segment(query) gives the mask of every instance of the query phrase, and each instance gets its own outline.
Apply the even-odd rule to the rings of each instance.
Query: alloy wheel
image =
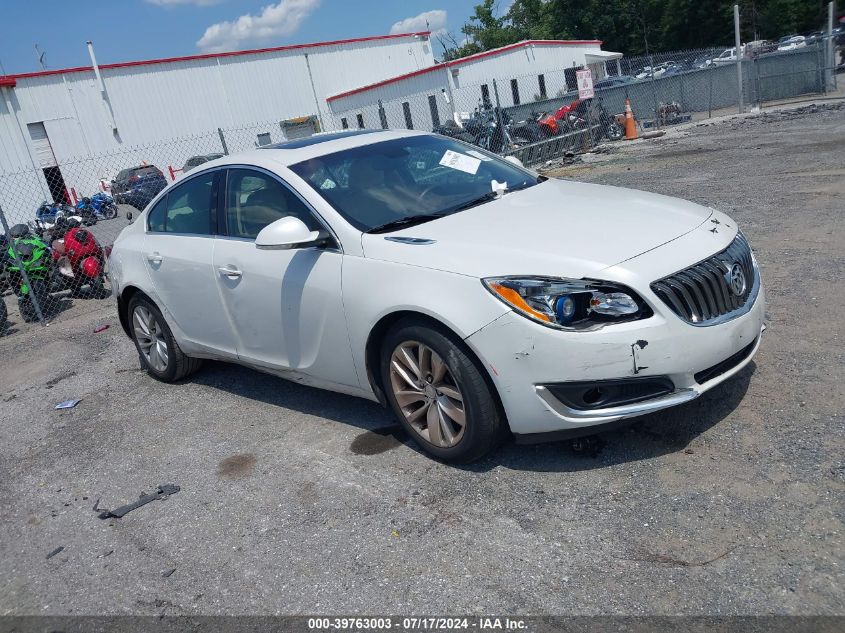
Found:
[[[463,437],[466,421],[463,396],[455,380],[443,359],[431,348],[417,341],[405,341],[396,347],[390,358],[390,381],[394,397],[405,419],[413,430],[424,439],[437,447],[448,448],[455,446]]]
[[[151,368],[159,372],[166,371],[168,364],[168,352],[167,343],[163,331],[154,314],[144,306],[138,305],[133,312],[133,329],[140,351]]]

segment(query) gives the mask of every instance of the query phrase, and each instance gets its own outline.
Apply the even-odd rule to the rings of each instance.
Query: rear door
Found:
[[[326,247],[311,247],[281,250],[260,250],[255,247],[255,237],[267,224],[286,216],[296,216],[313,230],[327,230],[300,196],[276,176],[261,170],[245,168],[229,168],[224,210],[214,250],[214,267],[217,274],[217,283],[225,310],[233,326],[239,357],[251,363],[277,369],[288,369],[307,374],[328,382],[359,387],[351,355],[341,291],[341,271],[343,256],[336,241]]]
[[[143,256],[147,270],[159,300],[158,305],[183,334],[189,347],[211,351],[217,354],[234,357],[236,353],[232,330],[227,320],[216,285],[216,273],[213,267],[214,232],[218,192],[218,181],[224,172],[216,170],[198,174],[185,180],[158,201],[148,214]]]

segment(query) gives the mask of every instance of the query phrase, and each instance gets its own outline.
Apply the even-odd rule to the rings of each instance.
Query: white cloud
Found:
[[[145,0],[149,3],[161,6],[169,6],[190,4],[200,6],[207,6],[219,3],[224,0]]]
[[[430,30],[435,36],[446,32],[447,18],[447,11],[440,9],[422,12],[415,16],[406,18],[393,24],[390,30],[390,34],[394,34],[414,32],[420,32]]]
[[[239,48],[242,43],[264,41],[288,36],[296,32],[301,24],[320,4],[320,0],[280,0],[279,2],[265,6],[259,15],[245,14],[232,21],[226,21],[210,25],[197,43],[198,48],[208,52],[221,52]]]

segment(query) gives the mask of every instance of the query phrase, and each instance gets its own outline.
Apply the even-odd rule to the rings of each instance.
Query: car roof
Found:
[[[248,164],[261,165],[270,162],[288,166],[304,161],[348,149],[400,138],[424,135],[430,135],[426,132],[407,130],[349,130],[351,131],[316,134],[310,137],[269,145],[242,153],[225,156],[203,164],[204,169],[233,164]]]

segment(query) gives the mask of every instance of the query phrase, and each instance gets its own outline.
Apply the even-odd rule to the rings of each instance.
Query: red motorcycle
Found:
[[[581,99],[577,99],[570,104],[563,106],[553,113],[541,115],[537,122],[549,138],[570,131],[570,115],[577,107],[581,103]]]
[[[78,296],[83,286],[87,284],[96,296],[103,296],[107,294],[105,287],[105,262],[111,251],[112,246],[102,247],[93,234],[88,229],[73,225],[63,235],[52,242],[56,286],[70,289],[73,296]]]

